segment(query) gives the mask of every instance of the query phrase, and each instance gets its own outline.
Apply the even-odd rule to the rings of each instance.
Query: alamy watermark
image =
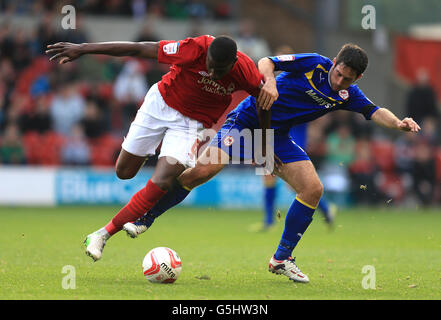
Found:
[[[74,6],[72,5],[64,5],[61,10],[61,13],[64,15],[61,21],[61,25],[63,29],[67,30],[68,29],[76,29],[76,11]]]
[[[74,266],[70,265],[64,265],[62,269],[61,273],[67,275],[62,278],[61,285],[63,289],[67,290],[72,289],[76,289],[76,270]]]
[[[361,274],[366,274],[363,278],[361,283],[362,287],[362,288],[367,290],[370,289],[375,290],[376,288],[376,271],[374,266],[370,265],[364,265],[362,269]]]
[[[361,13],[364,15],[361,21],[361,25],[363,29],[367,30],[372,29],[372,30],[376,29],[376,10],[374,6],[372,5],[364,5],[361,10]]]

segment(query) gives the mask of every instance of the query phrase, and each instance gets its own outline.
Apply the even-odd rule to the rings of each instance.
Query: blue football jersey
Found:
[[[275,64],[275,71],[282,71],[276,78],[279,96],[271,108],[271,127],[278,131],[288,131],[292,126],[311,121],[327,113],[338,110],[346,110],[361,113],[368,120],[378,108],[366,97],[356,84],[352,84],[347,90],[333,91],[329,82],[329,72],[333,64],[329,58],[313,53],[306,54],[296,54],[268,57]],[[256,120],[256,103],[254,97],[249,96],[234,111],[240,112],[243,119]],[[255,125],[255,120],[248,123]]]

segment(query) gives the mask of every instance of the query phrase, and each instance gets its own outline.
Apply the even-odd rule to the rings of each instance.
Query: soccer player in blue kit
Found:
[[[262,58],[258,64],[259,70],[264,77],[266,89],[278,93],[278,99],[272,104],[270,128],[274,130],[273,148],[275,160],[275,173],[296,191],[296,197],[286,214],[284,230],[279,243],[269,262],[269,271],[278,274],[283,274],[293,281],[305,283],[309,282],[308,276],[301,271],[292,257],[292,252],[312,221],[313,215],[322,195],[323,187],[314,167],[308,156],[289,135],[290,128],[296,125],[311,121],[332,111],[345,110],[360,113],[367,119],[385,127],[405,131],[418,132],[421,127],[411,118],[398,119],[390,110],[374,105],[362,92],[355,83],[363,75],[368,63],[368,57],[364,50],[353,44],[345,44],[333,60],[318,54],[292,54]],[[240,103],[227,117],[225,123],[199,158],[195,167],[185,170],[178,178],[173,190],[161,199],[154,208],[138,221],[124,225],[124,229],[130,236],[135,237],[146,230],[159,215],[183,200],[193,188],[206,182],[218,173],[228,164],[229,160],[236,157],[245,158],[246,149],[250,149],[240,137],[235,137],[235,133],[245,129],[261,129],[261,123],[255,97],[249,96]],[[275,78],[274,72],[278,70],[284,71]],[[232,154],[232,150],[240,150],[240,155]],[[234,144],[239,144],[240,148],[230,148]]]
[[[277,178],[272,174],[263,176],[263,180],[264,188],[263,192],[264,208],[264,217],[263,224],[259,225],[252,225],[252,231],[264,231],[270,229],[274,224],[274,209],[276,200],[277,188]],[[304,123],[291,127],[289,134],[298,146],[304,150],[306,150],[307,144],[307,139],[308,123]],[[318,203],[318,207],[323,215],[328,226],[332,227],[338,207],[334,203],[329,203],[323,196]]]

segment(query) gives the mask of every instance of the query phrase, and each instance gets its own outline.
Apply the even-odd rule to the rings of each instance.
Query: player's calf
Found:
[[[128,222],[123,225],[123,229],[130,237],[135,238],[139,235],[145,232],[153,223],[158,217],[171,208],[175,206],[181,202],[187,197],[191,190],[188,190],[175,181],[173,188],[169,191],[157,202],[155,206],[140,218],[133,222]]]

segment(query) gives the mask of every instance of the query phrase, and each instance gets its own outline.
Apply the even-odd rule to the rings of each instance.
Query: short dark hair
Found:
[[[225,36],[218,36],[213,40],[208,49],[212,59],[219,63],[230,63],[235,61],[237,54],[237,45],[235,41],[231,37]]]
[[[368,57],[366,53],[362,48],[357,45],[350,43],[346,43],[348,44],[343,45],[339,52],[337,56],[335,65],[342,63],[351,68],[356,72],[357,76],[360,76],[366,69],[368,65]]]

